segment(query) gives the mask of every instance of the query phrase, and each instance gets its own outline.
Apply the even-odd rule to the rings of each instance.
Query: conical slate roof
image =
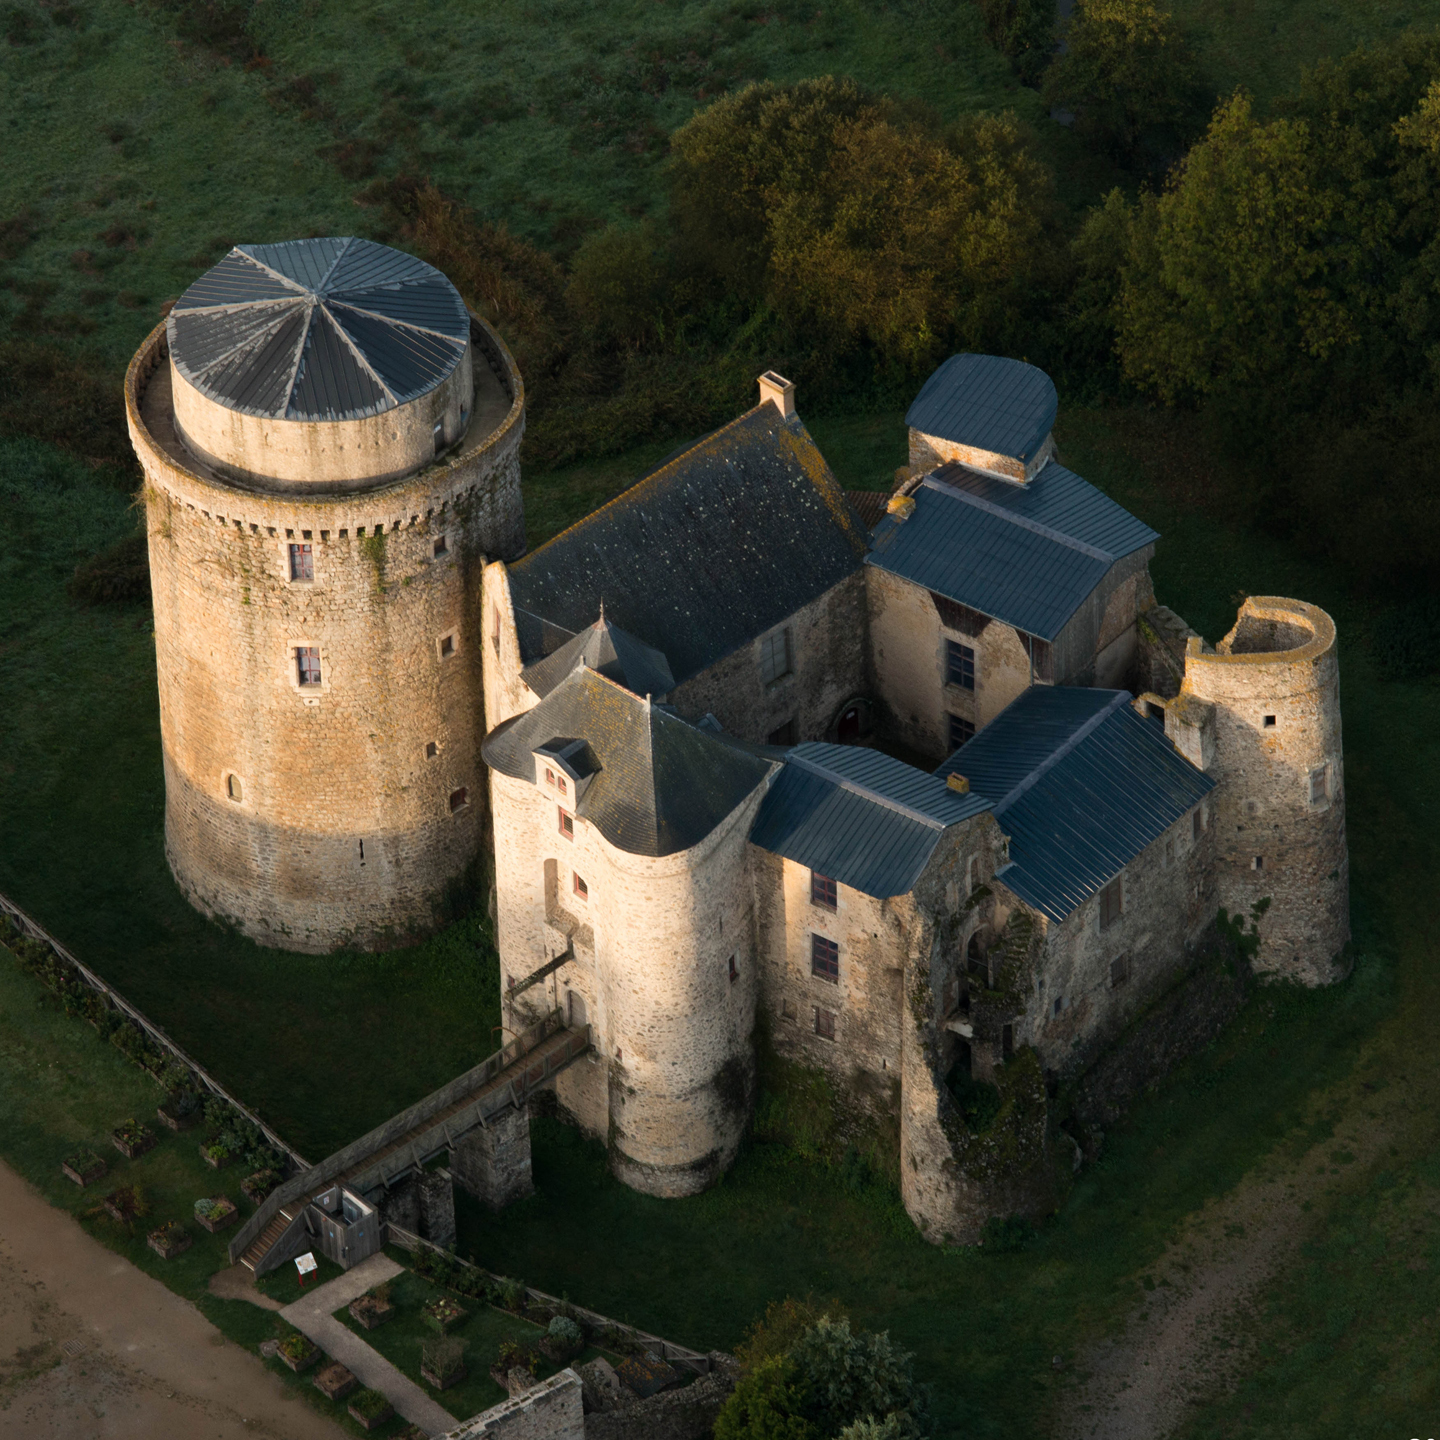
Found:
[[[638,695],[660,697],[668,694],[676,685],[667,660],[662,652],[645,644],[605,619],[603,609],[599,620],[554,652],[522,670],[522,680],[543,699],[573,670],[582,664]]]
[[[230,409],[259,417],[308,421],[357,419],[382,413],[427,394],[450,376],[465,356],[470,322],[459,293],[439,271],[412,256],[374,242],[355,238],[326,238],[237,247],[182,294],[167,320],[167,336],[174,369],[202,394]]]

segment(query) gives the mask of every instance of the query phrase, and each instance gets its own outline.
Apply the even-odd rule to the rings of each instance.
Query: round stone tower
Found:
[[[1181,697],[1214,706],[1213,735],[1197,758],[1220,782],[1212,803],[1220,905],[1248,920],[1257,902],[1270,901],[1259,923],[1261,943],[1256,967],[1311,985],[1329,983],[1345,973],[1341,953],[1349,938],[1348,872],[1336,630],[1332,619],[1315,605],[1279,597],[1251,597],[1245,601],[1232,632],[1208,654],[1197,636],[1189,639]]]
[[[509,352],[436,269],[391,248],[352,238],[238,247],[190,287],[138,351],[125,380],[131,439],[144,470],[166,794],[166,848],[173,875],[193,904],[265,944],[310,951],[395,944],[431,929],[480,846],[485,789],[478,748],[483,734],[479,576],[486,558],[517,556],[525,547],[518,455],[523,429],[523,387]]]

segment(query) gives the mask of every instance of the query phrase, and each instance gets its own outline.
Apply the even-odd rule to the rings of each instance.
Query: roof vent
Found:
[[[795,384],[773,371],[767,371],[758,378],[760,405],[770,402],[774,404],[784,419],[792,418],[795,414]]]
[[[952,772],[947,777],[946,783],[949,790],[962,794],[970,794],[970,782],[966,777]]]

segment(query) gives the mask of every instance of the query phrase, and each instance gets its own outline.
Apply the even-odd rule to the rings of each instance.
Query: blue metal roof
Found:
[[[924,480],[914,493],[915,509],[905,521],[887,517],[875,530],[868,563],[1044,640],[1053,641],[1117,559],[1158,539],[1157,534],[1085,481],[1052,463],[1026,486],[993,480],[958,465],[945,466]]]
[[[1184,758],[1165,737],[1161,727],[1135,713],[1129,692],[1033,686],[939,768],[937,777],[964,774],[974,792],[992,799],[997,820],[1011,838],[1010,863],[996,877],[1024,900],[1057,922],[1064,919],[1112,879],[1214,788],[1215,781]]]
[[[375,242],[348,237],[238,246],[186,290],[166,320],[170,353],[179,375],[208,397],[233,410],[257,416],[307,421],[352,419],[379,414],[426,394],[450,376],[464,358],[469,341],[469,318],[460,295],[439,271],[414,257]]]
[[[991,808],[986,798],[951,791],[944,781],[883,754],[860,747],[807,743],[793,748],[760,807],[749,837],[753,843],[832,878],[841,884],[878,898],[906,894],[913,888],[946,828]]]
[[[928,378],[906,415],[906,424],[922,433],[1024,461],[1034,457],[1053,428],[1058,403],[1055,387],[1046,373],[1024,362],[1003,357],[964,353],[950,357]]]

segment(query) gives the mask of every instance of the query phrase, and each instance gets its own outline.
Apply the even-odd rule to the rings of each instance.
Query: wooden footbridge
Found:
[[[362,1198],[374,1197],[419,1171],[462,1138],[510,1108],[523,1109],[530,1096],[590,1047],[589,1026],[567,1027],[561,1012],[556,1009],[480,1064],[318,1164],[295,1175],[276,1189],[229,1243],[229,1258],[258,1274],[274,1268],[312,1245],[306,1212],[332,1192],[349,1191]],[[372,1224],[374,1248],[379,1248],[379,1217]]]

